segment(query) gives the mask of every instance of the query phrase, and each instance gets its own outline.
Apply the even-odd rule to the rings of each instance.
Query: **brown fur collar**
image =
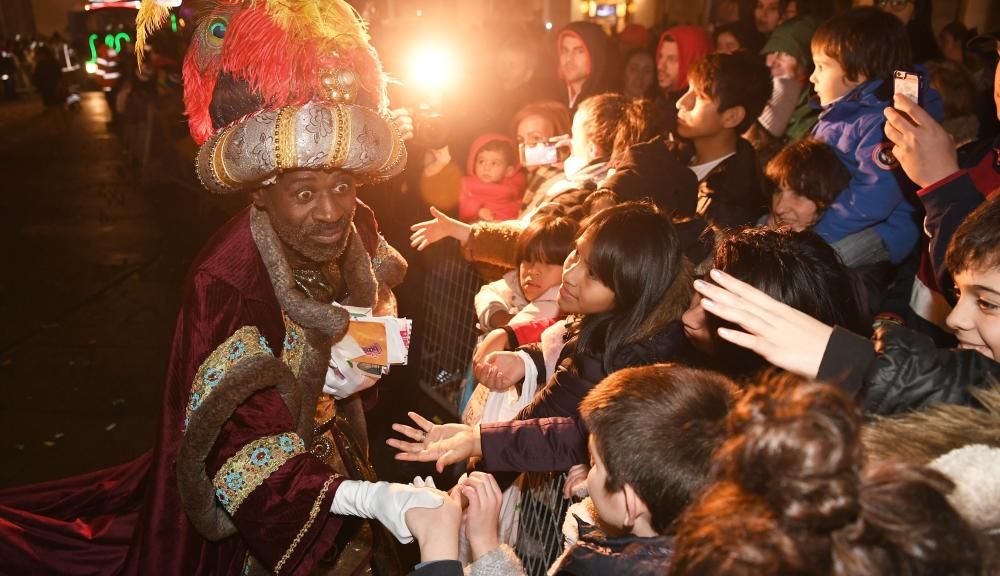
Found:
[[[925,464],[955,449],[971,444],[981,444],[1000,448],[1000,384],[994,383],[990,388],[980,388],[970,387],[970,391],[982,405],[982,409],[974,407],[957,405],[939,405],[894,417],[877,417],[865,426],[862,436],[867,461],[877,462],[887,459],[898,459]]]
[[[283,245],[270,223],[267,212],[251,207],[251,233],[263,260],[280,306],[293,320],[304,328],[311,328],[331,337],[334,342],[340,340],[347,331],[349,320],[347,311],[326,303],[313,301],[296,289],[291,269],[284,255]],[[347,304],[365,307],[374,306],[377,292],[377,282],[372,271],[371,261],[352,223],[349,241],[339,264],[343,273],[350,293]]]

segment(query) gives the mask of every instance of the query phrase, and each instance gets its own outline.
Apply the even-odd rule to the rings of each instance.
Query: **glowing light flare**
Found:
[[[454,54],[450,48],[442,45],[428,44],[414,51],[410,59],[410,82],[421,94],[426,103],[435,108],[439,107],[444,91],[454,83],[456,75],[456,61]]]
[[[553,23],[551,22],[546,22],[545,25],[545,29],[548,30],[552,30],[553,28]]]
[[[98,69],[96,62],[90,61],[86,61],[85,64],[85,69],[88,74],[96,74]]]

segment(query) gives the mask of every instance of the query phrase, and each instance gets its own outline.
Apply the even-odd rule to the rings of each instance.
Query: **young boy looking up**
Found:
[[[919,234],[914,207],[905,199],[894,171],[898,164],[891,154],[892,144],[885,140],[883,110],[891,100],[893,70],[910,66],[910,49],[905,28],[895,17],[873,8],[857,8],[835,16],[819,27],[813,37],[811,46],[815,69],[810,77],[823,109],[813,133],[813,137],[830,145],[851,174],[851,180],[815,226],[815,231],[836,248],[846,265],[855,266],[885,261],[899,264],[916,245]],[[925,90],[924,105],[930,110],[940,110],[940,101],[935,91]]]
[[[678,101],[678,134],[691,141],[694,155],[686,160],[699,181],[697,212],[716,228],[733,228],[754,223],[765,210],[766,198],[763,192],[761,172],[753,147],[740,137],[758,117],[771,95],[772,87],[770,71],[755,57],[743,51],[732,54],[712,54],[694,63],[688,75],[689,89]]]
[[[770,213],[762,223],[774,228],[787,226],[796,231],[800,231],[812,227],[849,181],[850,176],[846,169],[839,161],[831,148],[818,140],[804,139],[787,145],[765,166],[765,175],[775,188],[772,194]]]
[[[725,375],[666,363],[616,371],[592,389],[580,404],[581,415],[590,431],[589,447],[592,463],[586,484],[597,515],[599,527],[574,518],[579,525],[579,538],[556,562],[549,573],[572,574],[662,574],[672,554],[671,536],[676,518],[708,486],[712,455],[726,438],[725,422],[738,394],[734,385]],[[499,489],[488,474],[474,473],[460,490],[469,500],[466,523],[473,555],[472,574],[525,574],[512,550],[506,545],[498,546],[496,534],[498,504],[486,505],[498,501]],[[448,574],[432,564],[423,564],[414,574]],[[438,533],[433,538],[457,538],[457,534]],[[412,527],[414,535],[427,532],[419,527]]]

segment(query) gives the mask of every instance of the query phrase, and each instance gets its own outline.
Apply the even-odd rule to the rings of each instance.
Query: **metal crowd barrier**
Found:
[[[550,566],[559,556],[564,548],[562,530],[563,521],[571,501],[563,498],[562,491],[567,475],[563,473],[529,473],[523,475],[518,531],[515,550],[528,576],[544,576]]]

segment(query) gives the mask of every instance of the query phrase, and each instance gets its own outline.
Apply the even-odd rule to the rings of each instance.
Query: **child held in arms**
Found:
[[[507,137],[497,134],[485,134],[475,141],[470,151],[468,173],[472,175],[462,178],[459,199],[459,213],[461,220],[467,222],[508,220],[517,218],[525,186],[525,178],[516,157],[514,144]]]

